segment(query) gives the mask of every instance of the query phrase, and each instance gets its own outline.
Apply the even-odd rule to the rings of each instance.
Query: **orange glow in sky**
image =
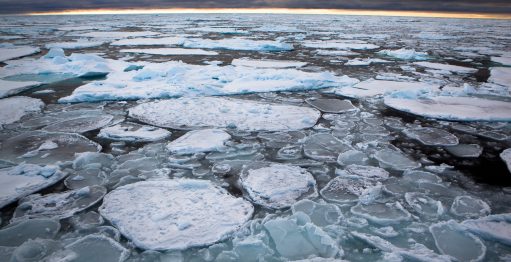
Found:
[[[211,13],[224,14],[231,13],[254,14],[314,14],[337,15],[359,15],[382,16],[395,16],[418,17],[460,18],[504,19],[511,19],[511,14],[468,13],[454,12],[435,12],[413,11],[394,11],[372,10],[359,10],[337,9],[300,9],[278,8],[190,8],[173,8],[169,9],[94,9],[70,10],[51,12],[39,12],[27,13],[30,15],[85,15],[108,14],[171,14],[194,13],[200,14],[203,13]]]

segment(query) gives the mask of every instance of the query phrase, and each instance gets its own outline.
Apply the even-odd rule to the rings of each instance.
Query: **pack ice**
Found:
[[[168,144],[167,148],[170,152],[178,154],[191,154],[203,152],[220,151],[226,149],[225,142],[231,138],[229,134],[222,130],[218,129],[205,129],[199,130],[190,131],[184,135],[173,141]]]
[[[155,250],[182,250],[192,247],[208,246],[229,237],[247,221],[251,218],[253,211],[252,205],[243,199],[233,197],[224,190],[208,181],[184,179],[139,182],[120,187],[106,195],[100,210],[101,215],[107,219],[139,248]]]
[[[22,117],[31,113],[35,113],[40,112],[43,107],[44,107],[44,103],[39,99],[32,98],[21,96],[0,99],[0,112],[2,112],[0,115],[0,125],[10,124],[15,122],[21,119]]]
[[[263,130],[270,131],[281,131],[305,129],[314,126],[317,120],[320,116],[320,112],[312,108],[286,105],[279,105],[261,102],[246,100],[227,98],[205,97],[199,97],[195,98],[183,98],[144,103],[137,106],[129,110],[129,115],[141,121],[152,125],[177,129],[187,129],[205,127],[232,128],[247,131]]]
[[[2,62],[13,59],[30,55],[41,52],[40,51],[40,49],[36,47],[24,46],[4,45],[0,45],[0,62]]]
[[[239,38],[221,39],[217,40],[203,39],[190,39],[192,38],[184,40],[183,47],[190,48],[217,49],[237,50],[252,51],[290,51],[294,49],[293,45],[277,41],[265,40],[255,40]]]
[[[335,94],[352,98],[363,98],[391,94],[394,92],[401,92],[414,94],[418,94],[430,92],[438,90],[439,86],[437,85],[420,82],[405,82],[382,80],[377,80],[371,79],[358,83],[351,87],[343,87],[334,89]]]

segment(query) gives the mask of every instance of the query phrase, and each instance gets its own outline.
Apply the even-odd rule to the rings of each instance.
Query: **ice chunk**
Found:
[[[360,151],[356,150],[349,150],[347,151],[339,154],[338,158],[337,159],[337,163],[342,166],[345,166],[353,164],[360,165],[367,165],[367,164],[369,160],[368,156],[364,153]]]
[[[311,222],[320,227],[339,224],[342,220],[344,218],[342,213],[338,206],[333,204],[323,204],[314,202],[310,200],[305,199],[298,202],[292,205],[292,210],[293,214],[300,212],[302,212],[309,216],[311,220]]]
[[[225,142],[229,140],[231,137],[229,134],[222,130],[218,129],[204,129],[202,130],[198,130],[190,131],[184,135],[173,141],[168,144],[167,148],[170,152],[178,154],[192,154],[202,152],[221,151],[226,149]]]
[[[251,200],[255,203],[263,206],[269,208],[277,209],[289,207],[298,200],[304,198],[317,196],[316,182],[312,175],[304,169],[299,167],[281,164],[271,163],[265,163],[263,164],[254,164],[254,166],[247,166],[242,172],[240,176],[240,183],[248,195]]]
[[[411,159],[407,156],[400,152],[395,150],[384,149],[375,153],[374,157],[378,160],[380,167],[393,169],[399,171],[406,171],[404,170],[419,168],[421,164]]]
[[[133,32],[127,31],[95,31],[91,32],[85,33],[80,32],[69,34],[67,34],[72,36],[76,35],[82,37],[87,37],[100,38],[111,39],[132,38],[139,37],[152,36],[159,35],[160,33],[149,31],[131,31]]]
[[[49,219],[28,219],[30,220],[25,220],[18,223],[14,223],[10,224],[6,227],[0,230],[0,246],[18,246],[22,244],[26,241],[30,239],[51,239],[55,238],[57,234],[61,227],[59,222],[55,220]]]
[[[439,70],[447,71],[462,74],[470,74],[474,73],[478,71],[477,69],[466,67],[453,65],[437,63],[429,62],[414,62],[414,64],[423,67]]]
[[[4,47],[0,46],[0,62],[1,62],[13,59],[30,55],[41,52],[40,51],[40,49],[36,47],[24,46],[8,46]]]
[[[416,128],[407,128],[402,131],[406,136],[412,139],[418,140],[420,142],[425,145],[432,146],[453,146],[458,145],[459,141],[456,136],[444,130],[438,128],[428,127],[420,127]]]
[[[304,62],[295,61],[277,60],[255,60],[248,58],[241,58],[239,59],[233,59],[231,63],[232,65],[259,68],[299,68],[304,66],[308,63]]]
[[[253,208],[251,204],[240,198],[236,198],[230,195],[223,189],[208,181],[181,179],[170,180],[138,182],[117,188],[106,196],[99,210],[102,216],[106,218],[139,248],[157,250],[183,250],[191,247],[206,246],[227,238],[252,216]]]
[[[493,83],[507,87],[508,87],[508,91],[510,90],[511,86],[511,68],[509,67],[492,67],[490,71],[490,76],[488,80],[488,82]]]
[[[106,193],[106,188],[99,186],[92,186],[61,193],[55,193],[44,195],[34,194],[21,199],[18,206],[14,212],[13,219],[25,218],[42,218],[44,217],[61,219],[70,217],[79,212],[95,204],[101,200]]]
[[[376,63],[391,63],[391,61],[375,58],[367,58],[363,59],[359,58],[354,58],[356,59],[352,59],[345,63],[345,65],[350,66],[367,66]]]
[[[506,245],[511,246],[511,214],[501,214],[497,215],[492,215],[478,219],[472,220],[467,220],[463,221],[462,225],[469,231],[481,237],[490,241],[499,242]]]
[[[61,247],[59,243],[55,241],[51,240],[41,239],[31,239],[18,246],[14,251],[10,260],[4,260],[7,261],[15,262],[22,261],[54,261],[49,257]]]
[[[329,134],[323,134],[315,134],[307,138],[307,139],[304,145],[304,154],[308,157],[316,160],[333,162],[337,160],[339,154],[347,151],[352,149],[350,145],[344,143],[340,140]]]
[[[89,186],[98,185],[103,185],[107,182],[107,177],[106,173],[101,170],[97,168],[87,168],[89,169],[79,170],[74,173],[66,178],[64,182],[67,188],[72,189],[77,189]]]
[[[268,232],[275,244],[275,247],[279,254],[286,258],[293,259],[303,259],[313,256],[332,258],[343,252],[337,246],[336,242],[327,234],[323,230],[311,223],[310,218],[302,212],[298,212],[298,213],[286,218],[277,218],[264,223],[264,227]]]
[[[165,56],[180,55],[218,55],[218,53],[213,51],[207,51],[200,49],[178,48],[152,48],[150,49],[123,49],[119,51],[122,53],[138,53],[142,54],[159,55]]]
[[[99,129],[107,125],[115,118],[111,115],[99,115],[97,116],[85,116],[73,119],[61,121],[54,124],[49,125],[42,129],[43,131],[52,132],[77,133],[83,133],[94,130]]]
[[[406,192],[405,195],[405,199],[409,206],[413,208],[413,210],[421,215],[429,217],[437,217],[441,216],[444,212],[444,208],[441,202],[433,199],[423,193],[413,192]]]
[[[186,29],[187,31],[191,31],[207,33],[215,33],[233,35],[248,34],[248,31],[232,27],[220,27],[214,26],[216,27],[204,27],[188,28]]]
[[[486,247],[481,240],[472,234],[465,231],[463,227],[453,220],[438,223],[429,227],[429,230],[433,236],[435,241],[435,245],[442,254],[448,255],[454,258],[458,261],[481,261],[484,259],[486,252]]]
[[[451,154],[457,157],[466,158],[478,158],[482,153],[483,149],[480,145],[476,144],[457,144],[459,145],[445,147],[446,151],[447,151]]]
[[[481,199],[469,196],[457,196],[454,201],[451,207],[451,211],[454,215],[470,218],[475,218],[488,215],[491,211],[490,206],[485,202]]]
[[[70,261],[79,262],[95,261],[114,262],[121,262],[126,260],[129,255],[129,251],[120,244],[112,239],[108,237],[98,234],[92,234],[79,239],[76,241],[66,246],[66,249],[73,252],[74,258]]]
[[[511,171],[511,148],[505,150],[500,154],[500,158],[505,162],[510,173]]]
[[[119,141],[142,142],[146,142],[157,141],[165,139],[170,137],[171,133],[165,129],[146,125],[142,125],[135,123],[129,122],[125,122],[117,125],[102,128],[99,133],[98,137],[106,139]]]
[[[183,38],[179,37],[164,37],[162,38],[137,38],[123,39],[110,43],[110,45],[117,46],[142,46],[163,45],[179,45],[183,44],[184,40]]]
[[[205,127],[234,128],[239,130],[250,131],[261,130],[274,131],[297,130],[312,127],[320,116],[320,112],[314,109],[303,107],[283,105],[276,105],[267,103],[244,100],[225,98],[203,97],[196,98],[183,98],[172,100],[166,100],[141,104],[129,110],[130,116],[146,123],[158,126],[172,128],[181,129]]]
[[[82,153],[75,153],[76,158],[74,159],[72,167],[76,170],[86,169],[90,167],[99,168],[104,167],[109,168],[113,165],[114,161],[114,157],[110,154],[101,153],[95,152],[86,152]]]
[[[385,105],[394,109],[405,112],[425,117],[445,120],[462,121],[511,121],[511,102],[506,102],[479,98],[471,97],[456,97],[441,96],[425,99],[411,99],[386,97],[384,101]]]
[[[405,209],[402,206],[399,202],[392,202],[382,203],[375,202],[367,204],[360,203],[350,209],[351,213],[364,218],[372,222],[377,224],[387,226],[385,225],[399,224],[405,221],[410,220],[411,214]]]
[[[21,198],[52,185],[63,179],[66,174],[62,172],[55,166],[41,166],[25,163],[12,167],[0,169],[0,181],[3,181],[0,185],[0,209],[7,205],[16,201]]]
[[[294,49],[293,45],[277,41],[265,40],[254,40],[238,38],[225,38],[223,39],[214,40],[206,39],[188,39],[184,41],[183,46],[187,48],[221,49],[234,50],[253,51],[290,51]]]
[[[349,100],[331,99],[307,99],[306,102],[310,105],[325,113],[341,113],[357,111],[358,110]]]
[[[419,94],[424,92],[428,92],[438,90],[439,86],[432,84],[420,82],[400,82],[396,81],[378,80],[370,79],[365,81],[364,81],[357,84],[352,87],[344,87],[335,89],[335,94],[352,98],[361,98],[379,96],[390,94],[394,92],[406,92]]]
[[[416,49],[412,49],[400,48],[402,49],[392,50],[382,50],[377,53],[379,54],[403,60],[427,60],[428,58],[428,53],[426,52],[419,52],[414,50]]]
[[[32,131],[15,136],[3,141],[0,151],[0,159],[7,160],[16,163],[26,162],[38,164],[53,163],[59,161],[63,162],[73,160],[75,153],[90,152],[97,152],[101,150],[101,146],[94,142],[78,134],[56,133],[52,133],[36,131]],[[57,144],[57,148],[53,145],[50,150],[46,147],[51,144],[47,141]],[[47,146],[43,146],[45,143]]]
[[[352,164],[353,165],[348,165],[345,170],[346,172],[342,175],[349,176],[353,176],[365,179],[382,180],[386,180],[389,176],[389,172],[379,167],[367,166]]]
[[[15,95],[24,91],[40,85],[42,84],[42,83],[34,81],[25,81],[21,82],[15,81],[11,81],[1,80],[0,78],[0,98],[2,98],[10,96]]]
[[[338,41],[306,41],[302,43],[302,45],[309,48],[331,49],[352,50],[370,50],[379,48],[379,46],[377,45],[367,43],[363,41],[342,41],[344,42]]]
[[[363,179],[356,177],[351,177],[339,176],[332,179],[320,192],[321,196],[327,200],[330,201],[343,204],[345,203],[358,202],[363,196],[372,194],[373,191],[378,190],[380,184],[374,180]]]
[[[58,42],[47,44],[46,43],[46,48],[51,49],[55,48],[70,49],[81,49],[95,47],[103,45],[106,41],[93,41],[86,39],[79,39],[75,41],[63,42]]]
[[[13,97],[0,99],[0,125],[10,124],[16,122],[24,116],[33,113],[40,112],[43,107],[44,107],[44,103],[39,99],[32,98],[20,96]]]

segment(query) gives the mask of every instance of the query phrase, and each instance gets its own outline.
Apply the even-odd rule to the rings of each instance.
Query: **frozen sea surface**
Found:
[[[186,14],[153,15],[0,17],[0,235],[0,261],[275,261],[511,261],[511,51],[509,21],[491,20],[355,16]]]

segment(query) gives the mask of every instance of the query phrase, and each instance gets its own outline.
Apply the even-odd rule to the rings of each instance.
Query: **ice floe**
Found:
[[[476,144],[457,144],[459,145],[445,147],[446,151],[447,151],[451,154],[457,157],[464,158],[477,158],[482,154],[483,150],[483,149],[480,145]]]
[[[30,219],[18,222],[19,223],[12,223],[5,227],[0,230],[0,246],[18,246],[30,239],[51,239],[55,238],[61,227],[60,223],[56,220],[43,218],[41,219]]]
[[[285,43],[277,41],[267,40],[256,40],[237,38],[231,38],[215,40],[205,39],[190,39],[192,38],[184,40],[183,46],[187,48],[219,49],[233,50],[254,51],[290,51],[294,49],[292,44]]]
[[[304,62],[295,61],[277,60],[257,60],[246,58],[241,58],[239,59],[234,59],[231,63],[232,65],[259,68],[299,68],[304,66],[308,63]]]
[[[331,225],[336,225],[340,223],[344,218],[343,214],[338,206],[334,204],[320,203],[315,202],[307,199],[304,199],[297,202],[291,207],[293,214],[300,212],[302,212],[309,216],[311,222],[320,227]]]
[[[33,113],[41,112],[41,110],[44,106],[44,103],[39,99],[21,96],[15,96],[17,97],[12,97],[0,99],[0,125],[10,124],[15,122],[19,120],[24,116]]]
[[[335,89],[334,93],[338,95],[354,98],[360,98],[378,96],[389,94],[396,92],[414,93],[417,94],[438,90],[439,86],[437,85],[421,82],[401,82],[397,81],[377,80],[371,79],[359,83],[351,87],[344,87]]]
[[[183,44],[184,40],[184,38],[178,37],[172,37],[154,38],[150,38],[146,37],[148,38],[137,38],[123,39],[110,43],[110,45],[117,46],[142,46],[163,45],[179,45]]]
[[[71,254],[68,256],[73,258],[72,261],[83,262],[94,260],[96,261],[115,262],[121,262],[126,260],[129,256],[130,252],[120,244],[112,239],[106,236],[99,234],[93,234],[81,238],[73,242],[66,246],[66,251],[71,251]]]
[[[0,62],[1,62],[13,59],[30,55],[35,54],[40,52],[40,49],[36,47],[24,46],[4,45],[0,45]]]
[[[0,98],[2,98],[10,96],[15,95],[24,91],[40,85],[42,84],[42,83],[35,81],[9,81],[1,80],[0,78]]]
[[[341,113],[357,111],[358,110],[349,100],[331,99],[307,99],[306,102],[310,105],[325,113]]]
[[[378,160],[380,167],[385,168],[389,168],[394,170],[403,171],[410,169],[420,168],[421,164],[409,158],[409,157],[398,151],[389,149],[385,149],[378,151],[374,154],[374,158]]]
[[[73,36],[88,37],[97,38],[112,39],[133,38],[138,37],[153,36],[161,34],[157,32],[147,31],[139,31],[133,32],[125,31],[127,32],[119,31],[92,31],[94,32],[81,33],[75,32],[77,33],[67,34]]]
[[[508,88],[508,95],[511,95],[511,67],[492,67],[490,70],[490,77],[488,78],[488,82],[493,83],[504,86]]]
[[[0,208],[16,201],[21,198],[52,185],[63,179],[67,175],[55,166],[42,166],[22,163],[16,166],[2,169],[0,169],[0,179],[2,182],[0,188]]]
[[[218,129],[204,129],[202,130],[198,130],[190,131],[177,139],[171,142],[167,146],[167,148],[170,152],[178,154],[191,154],[203,152],[221,151],[226,149],[225,142],[229,140],[231,137],[229,134],[222,130]]]
[[[52,132],[79,133],[83,133],[94,130],[99,129],[111,123],[114,117],[112,115],[108,115],[104,115],[90,116],[86,116],[58,122],[54,124],[48,125],[42,129],[43,131]]]
[[[164,127],[180,129],[186,129],[204,127],[235,128],[239,130],[251,131],[256,130],[278,131],[297,130],[312,127],[320,116],[320,112],[312,108],[274,104],[245,100],[226,98],[204,97],[196,98],[184,98],[145,103],[130,109],[129,112],[130,116],[149,124]]]
[[[311,136],[306,139],[304,146],[303,151],[306,156],[312,159],[317,160],[324,161],[328,161],[332,162],[337,160],[339,154],[347,151],[352,149],[352,147],[333,136],[329,134],[324,134],[320,133]]]
[[[447,71],[450,72],[462,74],[471,74],[477,72],[477,69],[468,67],[460,66],[445,64],[429,62],[414,62],[414,64],[419,66],[437,70]]]
[[[384,100],[385,105],[395,109],[401,111],[425,117],[445,120],[462,121],[511,121],[511,103],[507,102],[471,97],[459,97],[439,96],[430,98],[412,99],[386,97]]]
[[[170,137],[171,132],[161,128],[129,122],[125,122],[116,125],[102,128],[99,133],[98,137],[106,139],[119,141],[142,142],[158,141]]]
[[[490,214],[491,210],[490,206],[485,202],[481,199],[470,196],[457,196],[454,200],[451,207],[451,212],[457,216],[469,218],[475,218],[485,216]]]
[[[506,164],[509,171],[510,173],[511,171],[511,149],[507,149],[500,153],[500,157]]]
[[[332,179],[320,192],[321,196],[327,200],[330,201],[343,204],[357,202],[361,199],[372,194],[381,189],[381,184],[374,180],[365,179],[357,177],[349,176],[339,176]]]
[[[253,166],[249,166],[244,169],[240,177],[240,183],[248,195],[251,201],[264,207],[277,209],[289,207],[298,200],[303,198],[317,196],[316,182],[312,175],[303,168],[281,164],[271,163],[255,164]]]
[[[472,220],[466,220],[462,222],[462,226],[463,226],[469,231],[487,240],[499,242],[506,245],[511,246],[511,214],[499,214],[497,215],[492,215]]]
[[[417,128],[407,128],[402,131],[408,138],[414,139],[425,145],[432,146],[454,146],[459,144],[459,139],[454,135],[444,130],[438,128],[428,127],[421,127]]]
[[[423,216],[430,217],[438,217],[444,214],[445,208],[444,210],[443,204],[439,201],[431,198],[424,193],[414,192],[406,192],[405,195],[405,199],[408,205],[417,213]]]
[[[363,41],[310,41],[306,41],[302,43],[302,45],[309,48],[331,49],[352,50],[370,50],[379,48],[379,46],[377,45],[367,43]]]
[[[206,51],[201,49],[179,48],[148,48],[146,49],[123,49],[119,51],[122,53],[137,53],[141,54],[160,55],[164,56],[181,55],[218,55],[218,53],[213,51]]]
[[[389,202],[383,203],[374,202],[366,204],[360,203],[350,209],[351,213],[364,218],[373,223],[381,225],[388,225],[399,224],[403,222],[407,221],[411,219],[411,214],[398,202]]]
[[[395,58],[405,60],[427,60],[428,58],[428,53],[426,52],[419,52],[414,50],[416,49],[412,49],[400,48],[402,49],[392,50],[382,50],[378,52],[378,54]]]
[[[486,247],[481,240],[472,234],[465,231],[463,227],[453,220],[438,223],[429,227],[429,230],[434,238],[436,246],[441,253],[452,257],[458,261],[481,261],[484,259],[486,252]]]
[[[55,48],[70,49],[79,49],[95,47],[103,45],[106,41],[93,41],[86,39],[79,39],[79,40],[67,42],[58,42],[47,44],[46,43],[46,48],[51,49]]]
[[[155,250],[182,250],[191,247],[207,246],[228,237],[237,230],[252,216],[253,208],[251,204],[240,198],[236,198],[230,195],[224,190],[208,181],[182,179],[178,180],[148,181],[135,183],[119,187],[105,196],[103,203],[99,210],[102,216],[106,218],[139,248]]]

